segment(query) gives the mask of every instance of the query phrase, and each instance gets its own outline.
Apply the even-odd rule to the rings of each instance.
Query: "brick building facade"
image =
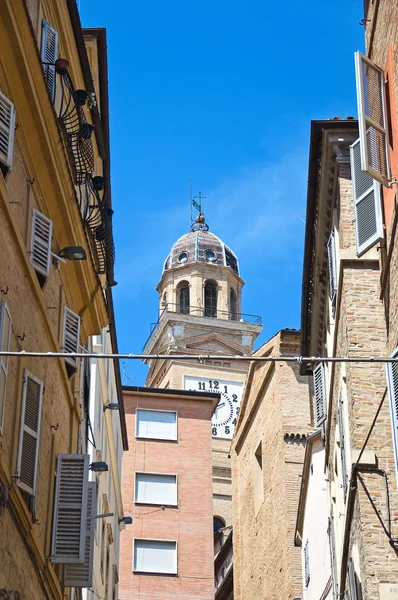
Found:
[[[299,374],[298,364],[282,363],[256,362],[251,364],[247,378],[240,416],[231,450],[233,474],[234,593],[235,600],[243,600],[247,598],[264,598],[268,600],[293,599],[302,595],[300,550],[294,546],[294,534],[306,435],[311,428],[311,397],[307,379]],[[282,330],[258,350],[253,356],[295,356],[299,353],[300,333],[295,330]]]

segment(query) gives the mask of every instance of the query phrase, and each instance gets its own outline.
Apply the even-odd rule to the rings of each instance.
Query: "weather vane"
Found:
[[[191,228],[197,223],[201,224],[205,224],[204,216],[202,210],[202,200],[207,197],[205,195],[204,197],[200,191],[198,196],[192,196],[192,180],[190,177],[190,222]],[[194,220],[192,213],[192,206],[198,211],[198,215]]]

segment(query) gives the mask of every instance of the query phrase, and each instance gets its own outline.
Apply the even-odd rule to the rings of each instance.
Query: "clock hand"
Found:
[[[220,408],[226,405],[224,404],[226,403],[221,403],[217,405],[216,410],[216,411]]]

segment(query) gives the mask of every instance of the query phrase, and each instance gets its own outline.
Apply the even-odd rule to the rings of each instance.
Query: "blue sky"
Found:
[[[279,2],[219,0],[194,2],[130,1],[80,0],[80,16],[84,27],[107,27],[109,75],[112,189],[116,251],[116,279],[120,284],[114,289],[119,351],[139,353],[149,333],[149,324],[157,319],[158,299],[155,287],[160,278],[163,262],[173,242],[189,230],[189,180],[192,176],[194,195],[201,191],[207,198],[202,205],[212,232],[222,238],[238,255],[245,286],[243,292],[243,312],[262,315],[264,330],[257,343],[261,344],[282,327],[299,327],[305,210],[310,120],[356,115],[353,51],[363,48],[363,0],[287,0]],[[143,385],[147,368],[136,360],[125,365],[125,384]]]

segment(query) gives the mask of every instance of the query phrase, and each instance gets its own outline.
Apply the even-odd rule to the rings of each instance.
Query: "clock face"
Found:
[[[243,383],[212,378],[212,379],[196,376],[184,376],[184,389],[192,391],[203,391],[221,394],[221,398],[212,418],[212,435],[216,438],[232,439],[237,421],[242,395]]]

